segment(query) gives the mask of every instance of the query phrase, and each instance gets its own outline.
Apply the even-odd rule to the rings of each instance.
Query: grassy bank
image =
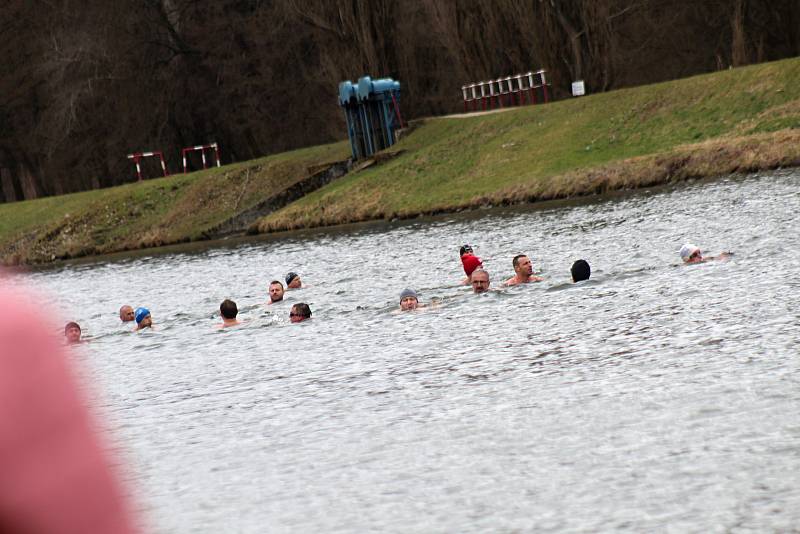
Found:
[[[800,58],[696,77],[486,115],[423,120],[391,150],[398,155],[372,167],[356,171],[278,210],[251,222],[250,231],[269,232],[396,217],[404,218],[493,204],[524,202],[598,193],[614,189],[649,186],[688,178],[800,165]],[[116,188],[0,206],[0,254],[6,263],[31,263],[202,239],[213,234],[215,228],[303,180],[323,163],[346,158],[349,152],[346,142],[301,150],[194,174],[144,182]]]
[[[792,59],[659,84],[605,93],[552,104],[466,118],[446,118],[427,121],[397,146],[404,154],[381,166],[340,180],[259,221],[260,231],[274,231],[383,218],[410,217],[498,203],[524,202],[603,192],[610,189],[653,185],[681,179],[800,164],[800,60]]]
[[[148,180],[119,187],[9,204],[0,204],[0,256],[5,264],[42,263],[54,260],[145,248],[203,239],[212,236],[216,229],[232,218],[285,191],[333,161],[346,159],[350,148],[345,142],[300,150],[195,173]]]

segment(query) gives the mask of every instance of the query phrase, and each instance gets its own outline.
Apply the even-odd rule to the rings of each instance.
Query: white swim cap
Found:
[[[701,250],[695,245],[687,243],[682,246],[680,250],[680,255],[683,261],[685,262],[689,260],[692,254]]]

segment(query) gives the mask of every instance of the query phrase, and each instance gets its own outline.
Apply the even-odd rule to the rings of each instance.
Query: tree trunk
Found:
[[[36,178],[27,166],[19,166],[19,177],[23,192],[24,200],[31,200],[39,197],[40,193]]]
[[[735,0],[734,10],[731,21],[732,30],[731,59],[732,66],[737,67],[749,64],[745,29],[744,24],[745,0]]]
[[[0,168],[0,182],[2,182],[2,191],[5,202],[13,202],[18,200],[11,171],[7,168]]]

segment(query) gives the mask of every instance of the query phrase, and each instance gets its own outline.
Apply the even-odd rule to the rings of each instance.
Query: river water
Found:
[[[67,320],[77,320],[91,340],[74,354],[94,386],[145,522],[156,532],[542,532],[649,531],[702,532],[787,531],[800,525],[800,223],[800,172],[785,171],[759,176],[738,177],[542,209],[506,210],[309,234],[192,252],[180,252],[68,266],[24,276],[48,294]],[[472,244],[492,276],[493,291],[479,296],[457,283],[463,278],[457,251],[462,242]],[[529,254],[545,282],[502,290],[499,282],[512,275],[511,258],[520,251]],[[123,304],[149,307],[159,330],[136,334],[118,322],[117,309]],[[265,307],[268,283],[293,269],[310,287],[288,293],[285,302]],[[688,240],[710,253],[733,250],[731,261],[679,266],[678,248]],[[247,324],[234,329],[216,330],[218,305],[225,298],[235,299]],[[405,286],[418,289],[422,302],[439,302],[427,311],[397,314],[398,295]],[[580,257],[593,265],[592,281],[569,285],[569,265]],[[301,325],[287,322],[291,303],[309,302],[314,319]]]

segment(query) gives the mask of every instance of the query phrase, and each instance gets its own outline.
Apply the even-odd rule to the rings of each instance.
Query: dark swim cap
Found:
[[[473,249],[470,244],[465,244],[460,247],[460,256],[462,256],[465,254],[470,253],[468,254],[473,254]]]
[[[286,275],[285,280],[286,284],[289,285],[292,281],[293,279],[298,277],[298,274],[294,272],[290,272]]]
[[[573,282],[577,282],[590,279],[591,270],[590,266],[587,261],[581,259],[574,262],[571,268],[571,273]]]

